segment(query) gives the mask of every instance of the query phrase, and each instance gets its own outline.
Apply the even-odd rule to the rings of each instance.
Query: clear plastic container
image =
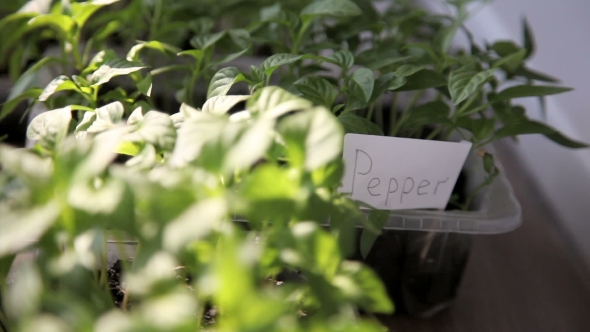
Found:
[[[472,211],[404,210],[391,211],[389,219],[382,234],[377,238],[366,259],[362,258],[358,249],[352,259],[362,260],[380,276],[396,306],[396,312],[403,312],[416,316],[425,318],[430,317],[451,304],[459,285],[469,257],[473,237],[478,234],[497,234],[512,231],[521,224],[521,209],[510,184],[503,174],[501,166],[496,162],[501,171],[500,175],[474,199]],[[117,260],[133,257],[137,244],[136,240],[114,232],[107,232],[107,265],[112,266]],[[471,154],[466,163],[465,170],[468,190],[475,188],[486,177],[480,159]],[[362,232],[362,228],[358,228],[358,238]],[[101,247],[97,247],[97,252],[102,251]],[[489,147],[488,151],[493,152]]]
[[[471,211],[408,210],[391,211],[389,219],[382,234],[377,238],[367,257],[363,260],[358,249],[353,258],[364,262],[375,270],[384,283],[390,296],[395,302],[397,311],[424,318],[428,318],[450,305],[455,296],[469,258],[473,237],[477,234],[498,234],[511,231],[519,227],[522,221],[520,205],[514,195],[512,187],[503,173],[501,165],[495,162],[501,172],[491,185],[482,190],[474,199]],[[469,192],[483,181],[485,174],[480,158],[472,154],[466,162],[467,188]],[[359,239],[362,230],[358,230]],[[488,151],[493,153],[492,149],[488,147]]]
[[[522,221],[520,205],[515,197],[511,186],[504,174],[501,165],[496,161],[497,165],[501,172],[491,185],[483,189],[476,197],[473,202],[473,209],[469,211],[409,210],[399,210],[391,211],[389,219],[384,228],[388,230],[409,230],[441,232],[450,232],[474,234],[499,234],[511,231],[519,227]],[[486,175],[480,160],[473,152],[468,158],[464,170],[467,174],[467,190],[471,191],[483,181]],[[493,153],[492,149],[488,147],[486,151]],[[365,209],[367,214],[371,210]]]

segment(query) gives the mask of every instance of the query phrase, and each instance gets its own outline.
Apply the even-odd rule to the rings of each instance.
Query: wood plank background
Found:
[[[475,238],[472,252],[458,296],[453,305],[427,321],[399,315],[381,318],[391,331],[410,332],[475,332],[507,331],[514,332],[539,332],[548,331],[565,332],[590,331],[590,276],[580,263],[543,198],[539,195],[527,173],[515,161],[508,149],[501,145],[496,147],[499,157],[512,184],[523,210],[523,226],[508,234],[479,236]]]

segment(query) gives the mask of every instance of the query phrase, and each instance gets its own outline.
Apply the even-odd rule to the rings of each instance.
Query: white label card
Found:
[[[349,193],[351,198],[365,203],[377,209],[388,210],[430,208],[445,209],[455,184],[473,143],[465,141],[461,142],[448,142],[355,134],[346,134],[344,141],[344,151],[345,173],[340,192]]]

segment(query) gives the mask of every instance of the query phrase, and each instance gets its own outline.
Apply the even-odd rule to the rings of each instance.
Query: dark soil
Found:
[[[123,308],[125,293],[124,285],[121,283],[124,272],[123,269],[123,265],[121,260],[117,260],[115,264],[107,271],[108,275],[108,281],[110,293],[114,303],[117,308]],[[279,287],[287,283],[301,282],[303,278],[302,274],[298,271],[285,270],[279,274],[274,278],[270,278],[263,281],[266,284],[272,287]],[[214,325],[219,314],[216,306],[209,304],[207,304],[203,313],[201,323],[203,327]],[[179,272],[178,276],[179,281],[183,279],[188,286],[192,281],[193,279],[192,275]],[[299,314],[300,317],[305,317],[307,313],[301,310],[300,309]],[[129,301],[126,308],[131,310],[133,302]],[[176,270],[181,272],[181,269]]]

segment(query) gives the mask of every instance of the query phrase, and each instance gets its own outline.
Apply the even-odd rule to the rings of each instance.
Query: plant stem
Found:
[[[125,288],[124,295],[122,302],[122,307],[123,311],[127,311],[128,310],[129,294],[129,290]]]
[[[193,69],[193,73],[190,80],[189,81],[186,88],[187,89],[186,94],[186,99],[189,104],[193,106],[194,106],[193,102],[194,102],[192,94],[193,94],[194,90],[194,86],[200,75],[200,70],[202,59],[203,58],[201,58],[197,60],[197,64],[196,68]]]
[[[372,119],[375,107],[375,103],[372,103],[369,107],[366,117],[367,120],[371,120]]]
[[[72,54],[74,61],[74,66],[76,70],[81,71],[83,68],[83,60],[81,55],[79,51],[79,45],[78,38],[76,38],[72,43]]]
[[[163,0],[156,0],[154,12],[150,26],[149,33],[149,39],[150,41],[155,39],[156,31],[159,25],[159,22],[161,18],[162,14],[162,12]]]
[[[397,104],[398,94],[394,92],[392,95],[391,105],[390,107],[390,111],[389,126],[390,130],[395,127],[394,126],[397,121],[396,120],[397,114],[396,110],[397,108]],[[384,133],[385,131],[385,125],[384,127]]]
[[[304,20],[302,25],[297,35],[291,51],[292,54],[298,54],[300,49],[303,37],[308,29],[313,20]]]
[[[492,182],[488,179],[481,183],[477,188],[472,191],[466,199],[466,200],[463,206],[462,205],[462,210],[463,210],[467,211],[475,197],[480,191],[491,183]]]
[[[99,285],[102,289],[106,284],[107,286],[107,258],[106,260],[107,252],[107,238],[106,240],[107,235],[106,231],[103,231],[102,241],[102,245],[101,266],[101,273],[99,281]]]
[[[465,112],[472,103],[479,97],[479,93],[475,93],[457,110],[453,116],[453,118],[455,118]]]
[[[425,92],[425,90],[424,90],[417,92],[412,99],[411,99],[402,115],[390,132],[390,136],[394,136],[397,135],[402,126],[409,117],[410,115],[410,110],[414,107],[418,100],[422,97]]]
[[[431,140],[435,138],[436,136],[442,132],[443,128],[442,126],[439,126],[429,134],[425,139],[427,140]]]

